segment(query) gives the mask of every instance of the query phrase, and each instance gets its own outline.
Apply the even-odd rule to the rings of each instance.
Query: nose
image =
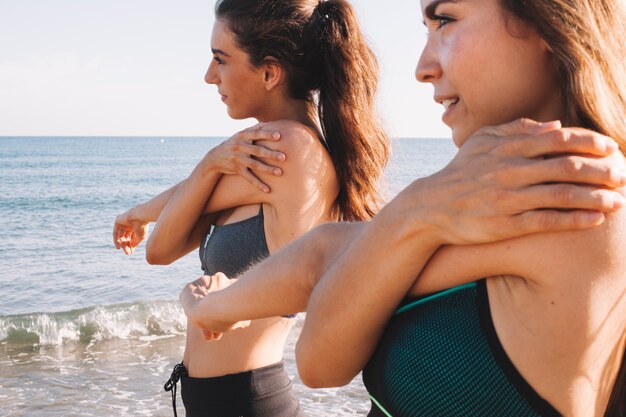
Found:
[[[429,40],[426,44],[418,62],[415,72],[415,76],[418,81],[424,83],[433,83],[441,77],[442,72],[437,53],[436,54],[436,49],[429,39]]]
[[[211,60],[211,62],[206,72],[204,77],[204,81],[208,84],[217,84],[219,79],[216,69],[216,64],[215,60]]]

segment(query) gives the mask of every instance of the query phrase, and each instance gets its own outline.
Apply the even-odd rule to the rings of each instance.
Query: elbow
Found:
[[[154,243],[151,244],[150,239],[146,245],[146,260],[148,264],[153,265],[168,265],[172,263],[175,259],[171,257],[167,256],[167,254],[155,247]]]
[[[316,350],[303,346],[299,341],[296,346],[296,362],[299,376],[303,384],[311,388],[328,388],[345,386],[352,381],[354,375],[347,375],[341,371],[338,367],[332,366],[329,362],[324,360],[322,355],[316,354]]]
[[[165,260],[158,257],[152,256],[146,254],[146,260],[148,264],[153,265],[169,265],[173,262]]]

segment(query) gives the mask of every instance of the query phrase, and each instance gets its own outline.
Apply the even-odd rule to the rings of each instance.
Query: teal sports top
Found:
[[[373,402],[369,417],[468,416],[494,417],[499,416],[523,417],[550,416],[561,415],[527,383],[511,362],[499,341],[492,321],[485,279],[404,303],[390,321],[376,351],[363,371],[363,380]]]

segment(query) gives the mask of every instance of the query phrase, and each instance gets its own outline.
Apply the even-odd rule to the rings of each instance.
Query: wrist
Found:
[[[150,216],[150,211],[144,202],[132,208],[127,212],[129,223],[136,223],[145,224],[156,221],[158,219],[152,217],[156,216]]]
[[[199,164],[192,172],[186,180],[188,186],[195,187],[199,187],[204,188],[208,186],[212,189],[222,175],[218,170],[215,165],[207,164]]]
[[[179,296],[179,300],[187,319],[195,325],[198,326],[199,317],[201,317],[198,311],[201,299],[198,299],[194,293],[195,289],[195,284],[190,283],[183,289]]]
[[[198,164],[192,173],[192,176],[204,176],[219,175],[221,174],[215,161],[213,153],[216,149],[212,149],[206,154]]]
[[[381,230],[387,230],[392,239],[414,245],[418,245],[421,249],[430,250],[435,250],[440,246],[447,243],[443,229],[441,226],[443,214],[437,209],[437,204],[433,204],[434,198],[430,195],[425,183],[421,180],[417,180],[404,190],[377,215],[375,219]]]
[[[214,313],[215,307],[214,303],[219,302],[219,297],[213,297],[211,291],[202,298],[203,299],[195,300],[191,308],[193,317],[196,323],[196,325],[207,330],[218,330],[213,327],[215,327]],[[218,298],[215,301],[214,298]]]

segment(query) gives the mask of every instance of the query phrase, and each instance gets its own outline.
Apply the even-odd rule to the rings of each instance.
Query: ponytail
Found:
[[[334,163],[341,186],[337,202],[338,218],[349,221],[369,219],[379,210],[383,199],[378,191],[378,184],[389,157],[389,138],[375,115],[375,98],[378,82],[378,66],[375,56],[367,45],[359,27],[355,12],[346,0],[327,0],[318,4],[313,13],[305,35],[312,47],[308,54],[319,89],[318,110],[322,131]]]

